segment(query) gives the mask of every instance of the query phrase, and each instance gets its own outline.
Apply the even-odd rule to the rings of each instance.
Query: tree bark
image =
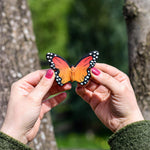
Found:
[[[124,15],[126,20],[128,35],[128,39],[129,59],[129,64],[130,78],[134,88],[140,108],[145,118],[149,120],[150,118],[150,1],[148,0],[125,0],[124,11]]]
[[[0,0],[0,115],[0,126],[2,125],[6,112],[7,105],[9,97],[11,84],[15,81],[32,71],[36,70],[40,68],[38,53],[35,43],[35,39],[32,27],[31,14],[28,7],[26,0]],[[50,149],[53,150],[57,150],[56,142],[55,141],[53,127],[51,123],[51,119],[48,113],[43,120],[41,125],[40,130],[37,136],[31,144],[30,144],[33,149],[38,150],[46,150]]]

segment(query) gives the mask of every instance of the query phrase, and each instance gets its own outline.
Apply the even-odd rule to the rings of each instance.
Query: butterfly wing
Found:
[[[82,85],[83,85],[87,84],[91,75],[90,74],[90,68],[93,68],[95,66],[96,62],[96,61],[98,58],[99,52],[97,51],[93,51],[91,52],[87,55],[82,58],[81,59],[76,65],[74,69],[74,73],[73,77],[74,79],[72,80],[76,81]]]
[[[47,53],[46,57],[49,63],[51,68],[55,71],[55,75],[56,81],[60,86],[62,86],[66,83],[70,81],[71,77],[71,69],[66,61],[61,57],[53,53]]]

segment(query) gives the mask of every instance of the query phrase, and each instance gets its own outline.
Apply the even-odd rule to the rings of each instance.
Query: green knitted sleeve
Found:
[[[32,149],[20,142],[5,134],[1,132],[0,133],[0,150],[32,150]]]
[[[150,121],[138,121],[140,122],[133,123],[119,130],[110,137],[108,142],[111,148],[111,150],[150,150]]]

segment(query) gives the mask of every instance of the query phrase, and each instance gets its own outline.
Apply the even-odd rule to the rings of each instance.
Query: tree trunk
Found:
[[[32,25],[31,16],[26,0],[0,0],[0,115],[0,126],[2,125],[6,112],[7,105],[9,97],[11,84],[15,81],[22,77],[30,72],[31,72],[40,68],[39,62],[38,53],[35,43],[35,39],[34,34],[32,29]],[[55,140],[54,136],[53,127],[51,123],[50,115],[48,113],[43,120],[41,125],[40,130],[37,136],[31,144],[32,148],[36,150],[49,150],[47,149],[55,150],[57,149]]]
[[[128,33],[128,40],[129,58],[130,78],[134,88],[140,108],[145,118],[146,119],[150,119],[150,1],[148,0],[125,0],[124,10],[124,14],[126,21]]]

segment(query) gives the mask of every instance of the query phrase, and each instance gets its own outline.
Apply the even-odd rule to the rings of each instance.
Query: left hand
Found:
[[[14,83],[13,84],[11,88],[10,100],[9,101],[7,112],[5,120],[1,129],[2,132],[20,141],[25,144],[33,139],[36,135],[39,129],[40,124],[43,117],[46,112],[47,112],[57,105],[66,98],[66,93],[62,93],[57,95],[52,98],[48,98],[49,96],[63,91],[68,90],[71,88],[71,84],[67,84],[62,87],[59,86],[54,80],[55,76],[53,70],[40,70],[29,74],[23,78]]]

